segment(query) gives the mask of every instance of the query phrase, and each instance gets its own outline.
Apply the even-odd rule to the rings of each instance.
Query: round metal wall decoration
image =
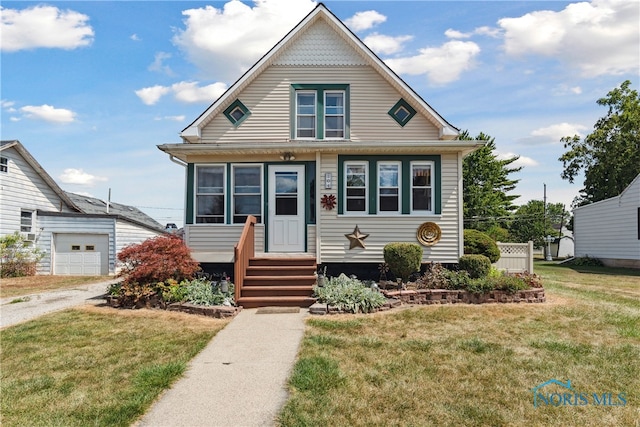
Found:
[[[429,246],[433,245],[439,241],[441,237],[441,229],[436,223],[432,222],[426,222],[421,224],[417,231],[417,239],[421,244],[425,246]]]

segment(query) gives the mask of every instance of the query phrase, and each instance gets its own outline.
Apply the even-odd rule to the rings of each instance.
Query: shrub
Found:
[[[567,263],[570,265],[576,266],[599,267],[605,265],[597,258],[586,255],[583,257],[577,257]]]
[[[500,257],[500,251],[495,241],[488,235],[477,230],[469,229],[464,230],[464,254],[474,254],[483,255],[489,258],[490,262],[494,263],[498,261]]]
[[[447,274],[448,270],[439,263],[430,262],[426,267],[425,273],[416,281],[417,289],[448,289],[449,280]]]
[[[471,278],[466,271],[460,271],[456,272],[447,270],[446,274],[448,282],[447,289],[454,290],[466,290],[471,282]]]
[[[484,232],[495,241],[498,242],[509,242],[510,238],[508,230],[497,225],[493,225]]]
[[[192,279],[194,275],[200,268],[197,262],[192,259],[188,248],[180,237],[173,235],[163,235],[146,240],[141,243],[125,247],[118,255],[118,260],[123,264],[119,275],[124,277],[124,284],[154,284],[172,279],[179,281]]]
[[[459,266],[460,270],[466,271],[472,279],[483,278],[487,276],[491,268],[491,263],[488,257],[481,255],[463,255],[459,261]]]
[[[495,289],[495,283],[491,279],[484,277],[486,278],[479,278],[473,279],[467,284],[466,288],[469,292],[477,294],[482,294],[487,293]]]
[[[24,239],[24,237],[18,232],[0,238],[0,277],[4,278],[9,277],[15,277],[32,276],[36,274],[37,263],[42,259],[44,255],[40,250]]]
[[[324,287],[314,286],[314,291],[320,301],[346,312],[357,313],[359,312],[366,313],[370,312],[381,306],[386,302],[386,298],[380,293],[365,286],[362,282],[357,279],[352,279],[343,274],[339,276],[330,278]]]
[[[229,288],[228,292],[224,293],[221,290],[219,283],[213,284],[209,281],[204,279],[196,279],[186,283],[185,300],[193,304],[209,306],[216,305],[233,305],[234,303],[233,295],[234,291],[233,284],[229,284]]]
[[[542,288],[543,286],[542,282],[541,277],[533,273],[523,272],[525,273],[515,273],[512,275],[524,281],[529,288]]]
[[[423,252],[421,246],[415,243],[397,242],[385,245],[383,250],[385,262],[389,265],[389,269],[396,277],[400,277],[403,281],[407,281],[409,279],[410,275],[420,270],[420,266]]]
[[[510,293],[514,293],[520,290],[530,289],[530,287],[522,278],[512,275],[504,274],[499,277],[488,277],[485,279],[487,282],[491,282],[494,289],[499,290],[506,291]]]

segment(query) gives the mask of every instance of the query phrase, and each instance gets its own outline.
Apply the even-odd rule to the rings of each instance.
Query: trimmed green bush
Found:
[[[490,262],[493,263],[497,262],[500,258],[500,251],[495,241],[488,235],[477,230],[469,229],[464,230],[464,254],[472,254],[483,255],[489,258]]]
[[[491,263],[488,257],[481,255],[477,255],[474,254],[470,255],[464,255],[460,258],[459,262],[459,266],[460,270],[466,271],[472,279],[482,278],[486,277],[489,273],[491,269]]]
[[[388,264],[390,270],[396,277],[400,277],[405,282],[409,279],[410,275],[419,271],[423,253],[421,246],[415,243],[401,242],[395,242],[385,245],[383,250],[385,262]]]

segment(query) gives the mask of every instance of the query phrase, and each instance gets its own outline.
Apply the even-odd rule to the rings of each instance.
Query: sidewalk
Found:
[[[269,309],[247,309],[240,312],[223,330],[219,332],[203,351],[192,360],[184,376],[155,403],[147,414],[135,425],[139,427],[156,426],[187,426],[191,427],[210,426],[267,426],[274,425],[275,418],[287,398],[286,383],[295,360],[299,345],[304,333],[304,319],[308,314],[308,309],[300,309],[298,313],[269,312]]]
[[[107,281],[85,285],[79,285],[75,288],[69,289],[52,291],[20,297],[12,297],[0,299],[0,328],[4,328],[15,324],[35,318],[48,313],[61,310],[78,305],[103,303],[105,301],[98,297],[105,294],[109,284],[113,283],[114,279]],[[23,297],[29,297],[27,301],[12,303],[10,302]]]

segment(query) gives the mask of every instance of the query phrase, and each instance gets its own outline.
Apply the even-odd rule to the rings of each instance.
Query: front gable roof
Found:
[[[74,204],[72,200],[67,195],[29,152],[18,140],[9,140],[5,141],[0,141],[0,152],[10,148],[14,148],[52,190],[70,209],[81,212],[80,208]]]
[[[320,50],[325,50],[327,55],[331,55],[332,61],[339,65],[369,65],[404,97],[410,99],[419,112],[438,128],[441,140],[449,140],[457,138],[459,130],[445,120],[395,73],[327,8],[321,3],[311,12],[268,52],[257,62],[219,98],[193,122],[180,133],[185,142],[194,143],[200,140],[202,130],[216,115],[221,114],[228,105],[259,75],[268,67],[275,64],[303,65],[314,65],[314,61],[324,56]],[[335,37],[341,39],[342,43],[338,42],[315,46],[311,49],[304,49],[305,37],[317,23],[326,24],[335,31]],[[353,49],[344,49],[345,43]]]

